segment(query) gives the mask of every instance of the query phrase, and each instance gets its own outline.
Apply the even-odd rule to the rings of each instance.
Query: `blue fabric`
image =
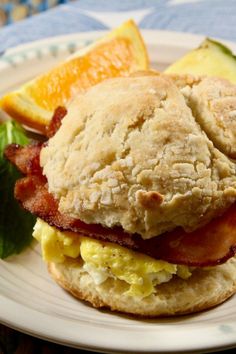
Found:
[[[65,3],[69,2],[71,0],[54,0],[56,1],[52,2],[49,0],[41,0],[37,1],[33,0],[19,0],[15,1],[9,0],[2,2],[0,1],[0,9],[4,14],[4,21],[5,22],[1,23],[1,15],[0,18],[0,26],[4,24],[5,25],[15,22],[16,20],[14,16],[14,12],[21,6],[23,6],[25,10],[24,14],[20,16],[23,16],[24,19],[25,18],[34,14],[38,12],[44,11],[54,6]]]
[[[124,11],[122,12],[128,11],[146,8],[151,7],[159,7],[161,3],[163,4],[169,2],[165,0],[127,0],[123,1],[111,0],[80,0],[72,3],[71,2],[71,6],[78,7],[76,8],[87,10],[92,10],[101,12],[120,11]]]
[[[151,13],[143,18],[140,23],[140,27],[148,29],[161,29],[179,31],[200,34],[204,34],[208,36],[228,39],[236,41],[236,0],[228,0],[224,1],[220,0],[207,0],[194,3],[186,3],[174,6],[156,6]]]
[[[83,14],[77,13],[77,11],[66,8],[60,8],[62,7],[49,10],[45,13],[34,16],[22,21],[8,26],[0,30],[0,52],[3,52],[7,49],[23,43],[30,42],[39,39],[77,32],[81,32],[95,30],[102,30],[107,29],[107,26],[94,19]]]
[[[0,52],[4,51],[8,48],[23,43],[43,38],[64,34],[86,31],[97,30],[103,30],[117,25],[118,19],[122,17],[122,21],[126,18],[132,17],[137,20],[138,24],[141,28],[152,29],[158,29],[194,33],[236,41],[236,0],[163,0],[128,0],[124,1],[110,0],[77,0],[57,7],[29,18],[20,22],[3,27],[0,31]]]

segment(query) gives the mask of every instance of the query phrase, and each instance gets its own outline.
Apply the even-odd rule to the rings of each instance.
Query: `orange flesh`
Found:
[[[37,104],[45,109],[53,111],[57,106],[65,104],[73,97],[77,94],[107,78],[112,77],[128,75],[134,67],[136,61],[133,52],[132,44],[128,38],[115,38],[107,42],[99,45],[96,49],[89,52],[84,56],[73,59],[50,71],[49,75],[44,75],[36,80],[34,84],[29,86],[27,89],[29,96],[33,98]]]

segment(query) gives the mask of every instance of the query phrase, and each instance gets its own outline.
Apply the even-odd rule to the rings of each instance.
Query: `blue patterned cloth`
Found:
[[[36,13],[48,10],[48,9],[67,2],[71,0],[4,0],[0,1],[0,26],[7,25],[35,14]]]
[[[125,20],[132,17],[141,28],[150,29],[158,29],[194,33],[236,41],[236,0],[171,0],[128,0],[124,1],[110,0],[78,0],[72,1],[17,23],[6,26],[0,30],[0,52],[4,52],[8,48],[27,42],[47,37],[78,32],[96,30],[102,30],[116,26],[120,24]]]

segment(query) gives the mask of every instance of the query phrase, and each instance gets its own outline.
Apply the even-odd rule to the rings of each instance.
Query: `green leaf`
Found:
[[[16,180],[20,178],[21,176],[17,169],[8,161],[4,158],[4,150],[7,145],[13,143],[21,145],[25,145],[29,143],[29,140],[25,133],[24,129],[15,121],[9,120],[0,125],[0,258],[5,258],[12,254],[21,252],[25,247],[29,245],[32,239],[32,229],[35,222],[35,217],[34,217],[23,209],[14,198],[14,187]]]

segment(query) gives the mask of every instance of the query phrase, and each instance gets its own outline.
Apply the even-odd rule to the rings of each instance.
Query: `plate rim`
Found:
[[[186,345],[185,340],[187,327],[182,328],[174,328],[175,333],[171,333],[175,338],[176,341],[170,341],[168,348],[163,341],[159,349],[145,342],[145,347],[139,343],[134,347],[136,336],[133,343],[126,342],[124,346],[111,347],[111,344],[105,346],[101,344],[98,346],[96,336],[89,342],[78,342],[78,338],[71,338],[70,332],[61,333],[61,338],[54,332],[59,332],[53,326],[53,321],[56,318],[49,314],[38,312],[35,309],[29,308],[18,302],[11,299],[7,299],[4,295],[0,294],[0,322],[12,328],[37,337],[57,343],[74,347],[79,349],[99,351],[110,353],[115,353],[120,352],[127,353],[127,349],[131,353],[163,353],[171,352],[180,353],[188,350],[188,352],[199,352],[200,350],[209,351],[232,348],[236,346],[236,323],[227,322],[226,324],[230,326],[231,331],[223,336],[218,330],[219,324],[208,324],[208,330],[211,326],[211,333],[207,332],[207,337],[201,346],[194,344],[190,346],[189,340]],[[147,47],[153,45],[164,45],[168,46],[174,43],[177,47],[188,49],[193,48],[203,40],[205,36],[181,32],[154,30],[141,30]],[[46,38],[20,45],[7,50],[0,58],[0,62],[5,55],[12,56],[18,55],[23,50],[31,50],[54,43],[58,44],[64,42],[81,40],[96,39],[109,31],[90,31]],[[48,332],[40,321],[32,323],[22,323],[22,317],[16,319],[15,313],[20,309],[26,314],[37,314],[45,324],[51,323],[53,334],[48,335]],[[229,46],[232,50],[236,52],[236,43],[217,38],[222,42]],[[161,334],[165,333],[164,325],[158,325],[158,330]],[[217,343],[209,342],[210,334],[213,341],[217,338]],[[71,323],[71,320],[61,319],[65,323]],[[149,333],[151,339],[155,332],[153,331]],[[103,335],[107,335],[107,329],[105,328]],[[76,324],[79,328],[82,325]],[[0,71],[6,69],[2,67]],[[194,331],[195,327],[190,329]],[[208,338],[208,343],[205,342]],[[9,312],[9,305],[11,310]]]
[[[68,34],[56,36],[52,36],[37,40],[17,45],[18,46],[11,47],[4,51],[4,52],[0,57],[0,62],[7,54],[12,56],[17,54],[23,50],[31,50],[37,47],[41,47],[47,44],[49,45],[53,43],[66,43],[73,40],[83,40],[96,39],[105,35],[111,31],[105,30],[100,30],[96,31],[90,31]],[[175,43],[178,47],[189,49],[190,45],[193,49],[196,44],[201,42],[206,36],[202,34],[195,34],[175,31],[157,30],[152,30],[140,29],[146,45],[154,44],[158,41],[159,44],[169,44],[169,42],[173,44],[173,37],[175,37]],[[217,37],[210,37],[220,42],[230,47],[233,51],[236,51],[236,42]],[[148,43],[146,42],[146,38],[150,42]],[[181,42],[180,46],[176,42]]]
[[[109,345],[104,344],[104,339],[98,347],[98,339],[100,339],[113,334],[113,329],[104,327],[99,329],[94,339],[94,332],[89,342],[83,342],[83,337],[90,325],[77,323],[76,329],[84,331],[82,335],[82,339],[77,337],[71,336],[70,326],[72,321],[65,319],[61,319],[60,337],[58,337],[58,326],[55,330],[55,318],[43,312],[38,312],[34,309],[29,308],[13,300],[4,298],[0,293],[0,303],[4,305],[3,312],[1,308],[0,322],[5,325],[29,335],[59,344],[68,346],[83,350],[90,350],[105,353],[153,353],[187,353],[212,352],[216,350],[235,348],[235,341],[236,323],[230,322],[226,324],[231,326],[231,331],[227,335],[227,344],[223,343],[219,337],[223,335],[214,324],[208,325],[208,331],[202,337],[202,326],[197,324],[193,330],[196,335],[201,333],[201,345],[190,347],[191,346],[183,347],[187,336],[191,335],[192,329],[186,326],[178,329],[178,324],[173,325],[174,329],[168,333],[168,338],[171,338],[171,346],[167,347],[164,338],[164,334],[166,334],[166,330],[163,325],[157,324],[156,328],[152,327],[151,337],[159,335],[159,346],[158,348],[145,341],[145,348],[140,347],[140,343],[137,340],[137,329],[132,333],[132,342],[125,342],[125,345],[117,346],[113,348]],[[21,312],[21,324],[17,325],[15,319],[17,311],[19,312],[20,307]],[[41,328],[45,325],[53,331],[48,335]],[[10,316],[10,320],[1,320],[2,313],[6,316]],[[123,332],[121,329],[118,338],[118,343],[122,337]],[[33,314],[37,316],[38,319],[36,328]],[[209,338],[214,339],[215,345],[209,344]],[[141,338],[142,332],[141,327],[138,332]],[[28,320],[27,325],[21,325],[26,320]],[[9,310],[8,304],[11,305]],[[158,334],[156,333],[158,326]],[[129,341],[130,339],[130,331],[129,333]]]

